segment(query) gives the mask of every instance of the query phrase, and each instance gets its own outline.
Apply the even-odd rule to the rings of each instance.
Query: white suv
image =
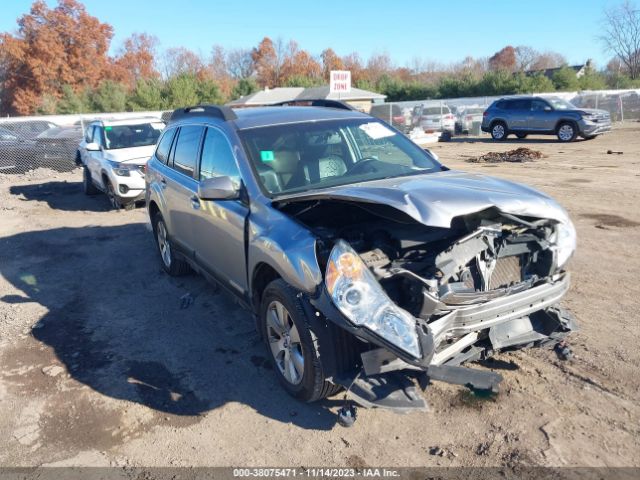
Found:
[[[78,153],[84,167],[83,178],[83,190],[88,196],[103,191],[108,195],[110,202],[114,208],[133,208],[137,202],[144,200],[145,185],[144,168],[154,151],[156,142],[165,125],[161,120],[153,118],[131,119],[107,121],[94,121],[87,127],[83,140],[79,145]]]

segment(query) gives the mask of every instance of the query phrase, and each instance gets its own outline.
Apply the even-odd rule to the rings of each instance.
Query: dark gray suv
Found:
[[[505,140],[511,132],[521,139],[526,138],[528,134],[539,134],[556,135],[561,142],[570,142],[581,136],[586,139],[591,139],[600,134],[605,133],[611,130],[611,123],[610,114],[604,110],[600,110],[579,108],[560,98],[554,97],[538,97],[524,96],[518,97],[504,98],[493,102],[483,114],[482,131],[491,133],[493,140]]]
[[[147,206],[162,266],[172,276],[195,270],[226,289],[253,313],[278,378],[288,392],[305,401],[317,400],[347,387],[350,397],[362,405],[386,407],[401,411],[426,407],[411,378],[417,378],[423,389],[432,379],[493,391],[502,377],[495,372],[462,367],[463,363],[484,359],[499,351],[532,346],[555,345],[576,327],[570,315],[557,305],[569,287],[569,274],[564,270],[575,248],[575,230],[565,210],[547,196],[528,187],[507,181],[448,169],[398,131],[374,117],[345,108],[285,106],[234,110],[224,107],[202,106],[175,110],[146,168]]]

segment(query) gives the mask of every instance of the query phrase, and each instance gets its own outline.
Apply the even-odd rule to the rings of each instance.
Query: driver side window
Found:
[[[545,111],[545,109],[550,106],[545,102],[540,100],[534,99],[532,102],[532,111]]]

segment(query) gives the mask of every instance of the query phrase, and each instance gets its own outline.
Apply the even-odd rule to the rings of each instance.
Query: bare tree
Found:
[[[237,80],[250,77],[253,73],[253,62],[251,56],[251,49],[234,49],[228,51],[226,62],[229,73],[233,78]]]
[[[623,3],[616,7],[604,11],[604,33],[600,38],[607,50],[614,53],[626,67],[631,78],[635,79],[640,77],[640,12],[634,3],[626,0]]]

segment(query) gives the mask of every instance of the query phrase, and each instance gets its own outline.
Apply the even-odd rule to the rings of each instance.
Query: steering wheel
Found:
[[[346,174],[350,174],[367,173],[367,170],[363,170],[367,166],[371,167],[371,162],[378,162],[379,160],[375,158],[371,157],[364,157],[354,164],[347,170]],[[370,172],[372,170],[368,170]]]

